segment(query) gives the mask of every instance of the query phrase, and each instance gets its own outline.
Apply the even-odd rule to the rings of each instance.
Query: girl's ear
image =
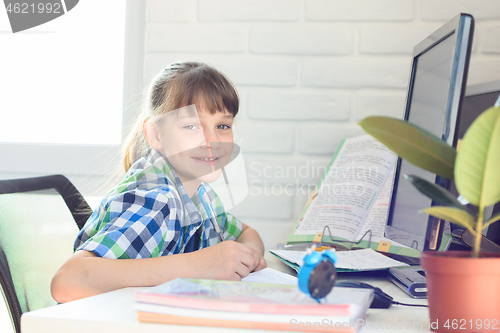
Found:
[[[151,147],[157,150],[161,150],[162,149],[162,145],[158,134],[157,128],[153,121],[150,121],[150,118],[148,118],[144,120],[143,125],[143,130],[147,141]]]

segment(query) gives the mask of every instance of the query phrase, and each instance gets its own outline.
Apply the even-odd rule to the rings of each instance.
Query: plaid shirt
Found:
[[[217,219],[225,240],[235,240],[242,233],[242,225],[240,221],[225,212],[221,201],[209,185],[202,183],[193,197],[189,198],[182,183],[167,161],[160,153],[153,149],[147,158],[142,158],[132,165],[122,182],[113,189],[102,201],[99,207],[95,210],[78,235],[74,245],[75,250],[85,250],[95,252],[99,257],[114,258],[147,258],[187,252],[217,244],[218,237],[198,196],[199,189],[204,186],[217,215]],[[196,235],[200,235],[199,248],[189,249],[185,247]]]

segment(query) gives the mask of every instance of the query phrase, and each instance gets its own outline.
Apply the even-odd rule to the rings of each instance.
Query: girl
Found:
[[[153,286],[178,277],[193,278],[239,280],[252,272],[266,267],[263,244],[257,232],[225,212],[220,200],[206,183],[215,181],[234,152],[232,125],[239,108],[239,99],[234,87],[223,74],[202,63],[186,62],[171,64],[157,76],[150,87],[145,117],[140,119],[124,152],[123,163],[127,173],[124,180],[105,197],[80,232],[75,242],[75,253],[58,271],[52,280],[51,291],[54,299],[59,302],[65,302],[125,287],[136,286]],[[199,197],[200,191],[208,194],[208,205],[215,209],[217,222],[210,220]],[[114,260],[132,258],[137,260]]]

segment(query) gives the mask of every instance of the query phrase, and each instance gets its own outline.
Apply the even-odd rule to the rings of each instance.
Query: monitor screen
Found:
[[[473,23],[472,16],[461,14],[443,26],[415,47],[413,57],[413,63],[407,97],[405,120],[417,125],[440,137],[451,145],[455,144],[458,114],[465,89],[466,78],[472,41]],[[419,211],[433,205],[432,200],[417,191],[412,184],[403,178],[405,174],[411,174],[419,176],[429,181],[448,187],[447,181],[429,172],[412,165],[406,161],[399,159],[398,161],[386,232],[386,237],[408,246],[421,250],[434,250],[438,248],[442,231],[442,221]]]
[[[494,105],[500,94],[500,80],[495,81],[486,82],[469,86],[467,86],[466,94],[463,102],[458,131],[458,139],[462,139],[467,129],[472,123],[481,113]]]
[[[459,124],[457,132],[457,136],[458,140],[463,139],[465,133],[474,120],[484,111],[493,106],[499,98],[500,94],[500,80],[497,80],[468,86],[464,100],[462,104]],[[494,243],[500,245],[500,224],[491,224],[483,234]],[[491,216],[500,213],[500,203],[493,206],[487,207],[485,210],[485,219],[487,219]],[[453,181],[450,191],[456,196],[459,196]],[[469,209],[470,209],[477,214],[477,207],[473,205],[468,205]],[[452,230],[465,228],[456,225],[452,225]]]

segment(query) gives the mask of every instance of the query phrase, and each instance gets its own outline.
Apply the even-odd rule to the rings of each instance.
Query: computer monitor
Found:
[[[473,16],[466,14],[460,14],[448,22],[414,47],[412,67],[408,89],[404,119],[425,129],[441,138],[449,144],[456,146],[458,122],[461,106],[465,93],[474,26]],[[432,205],[433,201],[416,190],[410,182],[402,177],[406,174],[412,174],[417,175],[427,180],[449,188],[450,182],[429,172],[414,166],[408,162],[399,158],[396,167],[393,190],[385,233],[386,237],[404,245],[421,250],[437,250],[440,245],[444,222],[427,214],[417,212]]]
[[[467,86],[465,97],[462,105],[462,109],[458,131],[458,139],[462,139],[467,129],[472,123],[481,113],[494,105],[500,94],[500,78],[499,80],[472,85]]]
[[[488,82],[467,86],[465,97],[461,109],[459,124],[457,132],[458,141],[462,139],[465,133],[475,119],[484,111],[493,106],[500,96],[500,80]],[[500,245],[500,224],[491,224],[484,233],[487,238],[498,245]],[[500,213],[500,203],[493,206],[487,207],[485,210],[486,220],[490,216]],[[453,183],[451,187],[451,192],[457,196],[458,192]],[[470,205],[468,206],[472,211],[477,212],[477,207]],[[452,225],[452,230],[465,228]],[[454,235],[460,235],[456,231]]]

